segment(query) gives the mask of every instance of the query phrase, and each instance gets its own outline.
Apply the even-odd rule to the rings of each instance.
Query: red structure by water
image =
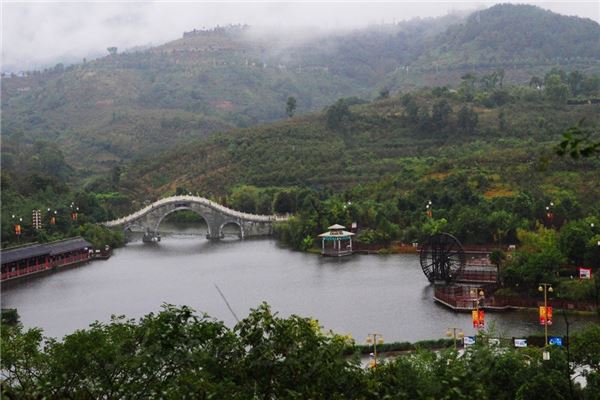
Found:
[[[92,244],[80,237],[42,244],[34,244],[0,251],[1,267],[1,277],[0,281],[2,282],[26,276],[57,268],[80,263],[90,260],[92,256]]]

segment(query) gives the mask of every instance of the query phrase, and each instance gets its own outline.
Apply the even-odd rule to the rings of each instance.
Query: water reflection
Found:
[[[389,340],[417,340],[443,337],[447,327],[460,327],[468,334],[474,334],[469,314],[453,313],[432,301],[432,288],[422,273],[417,257],[410,255],[369,256],[361,255],[343,258],[323,258],[317,255],[288,251],[273,240],[238,240],[208,241],[202,234],[195,236],[189,233],[170,235],[163,230],[163,241],[153,246],[136,241],[117,251],[109,261],[99,261],[6,288],[2,293],[2,307],[17,307],[25,326],[41,326],[50,336],[61,336],[96,320],[107,321],[112,313],[136,317],[158,310],[163,302],[188,305],[233,325],[235,320],[215,288],[215,283],[220,287],[238,316],[245,316],[250,309],[265,301],[283,315],[295,314],[316,317],[324,327],[340,333],[350,333],[361,342],[369,331],[379,331]],[[536,323],[537,313],[527,312],[487,313],[487,322],[495,324],[496,331],[511,336],[543,331]],[[556,324],[549,329],[552,335],[565,330],[561,315],[556,315]],[[598,319],[578,317],[572,328]]]

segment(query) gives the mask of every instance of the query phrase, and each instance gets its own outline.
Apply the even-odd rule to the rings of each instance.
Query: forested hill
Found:
[[[546,63],[582,60],[587,60],[593,63],[598,62],[600,51],[600,26],[592,20],[564,16],[529,5],[504,4],[495,6],[485,10],[472,13],[464,22],[450,26],[445,33],[439,36],[418,60],[417,64],[433,63],[439,68],[452,67],[456,68],[470,66],[481,67],[492,66],[497,67],[532,66]]]
[[[106,57],[67,67],[60,64],[49,70],[2,78],[2,138],[11,141],[11,149],[29,145],[38,140],[49,140],[61,149],[67,162],[85,175],[192,140],[236,127],[245,127],[286,117],[286,100],[291,96],[297,100],[296,114],[317,111],[343,97],[356,96],[370,100],[382,93],[455,83],[467,72],[483,75],[501,66],[503,83],[526,83],[534,74],[541,75],[558,64],[567,71],[575,69],[585,72],[600,69],[599,26],[592,21],[559,15],[531,6],[500,5],[478,12],[466,19],[454,16],[372,27],[354,31],[305,36],[305,32],[289,31],[285,34],[267,34],[242,26],[188,32],[180,39],[148,50],[124,52],[112,47]]]
[[[360,196],[375,196],[422,191],[434,181],[437,188],[445,186],[449,193],[458,188],[456,179],[465,180],[468,189],[487,198],[516,196],[519,192],[532,192],[557,199],[567,197],[589,207],[595,207],[600,193],[600,165],[596,159],[574,161],[558,158],[553,149],[566,129],[580,122],[582,128],[598,133],[600,126],[600,106],[596,104],[568,106],[551,97],[553,81],[561,74],[558,70],[547,79],[548,87],[544,90],[522,86],[489,90],[477,85],[473,90],[466,79],[458,92],[444,88],[424,89],[414,93],[363,103],[355,99],[340,100],[323,112],[219,135],[190,145],[180,147],[134,164],[121,175],[121,190],[138,199],[151,199],[184,190],[199,192],[206,196],[222,196],[241,185],[291,187],[307,187],[326,192],[351,190],[356,187],[374,185]],[[381,181],[391,186],[384,190]]]

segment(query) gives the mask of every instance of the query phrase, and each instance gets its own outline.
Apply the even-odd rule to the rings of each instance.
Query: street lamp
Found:
[[[73,221],[77,221],[78,217],[79,207],[75,206],[76,205],[72,202],[70,205],[71,211],[71,217]]]
[[[366,342],[369,344],[373,344],[373,358],[374,356],[371,366],[374,368],[378,367],[377,366],[377,344],[383,344],[384,340],[382,334],[378,333],[369,333],[367,337]]]
[[[448,328],[446,332],[446,336],[454,339],[454,348],[456,351],[457,347],[457,340],[460,339],[464,338],[464,333],[462,329],[456,328]]]
[[[553,290],[551,284],[547,283],[540,283],[538,290],[539,292],[543,292],[544,296],[544,305],[543,316],[543,320],[541,321],[544,325],[545,337],[545,346],[549,345],[548,344],[548,325],[552,321],[548,319],[548,309],[547,302],[548,292],[552,294]]]
[[[14,226],[14,230],[15,234],[19,240],[22,232],[22,228],[21,226],[23,219],[22,217],[17,216],[14,214],[12,214],[12,218]]]
[[[553,224],[552,223],[554,218],[554,213],[552,212],[552,208],[554,205],[553,201],[552,203],[551,201],[547,207],[546,205],[546,216],[548,223],[549,226]]]
[[[432,202],[433,201],[429,200],[426,205],[426,215],[430,218],[432,218]]]
[[[50,224],[52,225],[56,225],[57,211],[56,209],[52,214],[50,208],[48,208],[48,212],[50,216]]]

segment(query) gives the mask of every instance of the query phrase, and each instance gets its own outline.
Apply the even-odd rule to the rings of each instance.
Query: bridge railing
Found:
[[[152,210],[163,205],[183,201],[191,201],[208,206],[225,214],[233,217],[240,218],[252,221],[263,222],[271,222],[284,221],[288,219],[288,216],[264,215],[251,214],[238,211],[229,208],[202,197],[185,195],[183,196],[173,196],[164,198],[157,201],[129,215],[110,221],[105,222],[104,225],[108,227],[117,226],[138,219]]]

